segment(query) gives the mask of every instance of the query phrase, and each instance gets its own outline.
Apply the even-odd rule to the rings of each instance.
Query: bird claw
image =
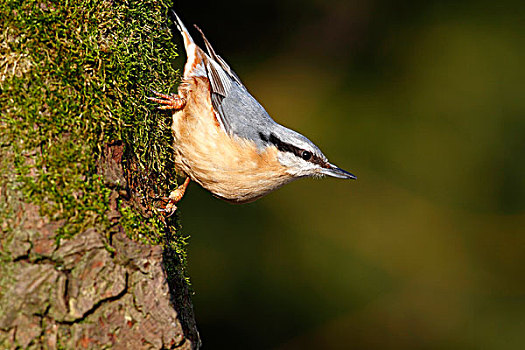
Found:
[[[151,101],[161,104],[162,106],[157,107],[158,109],[165,110],[178,110],[183,109],[186,103],[186,100],[178,95],[169,95],[163,94],[152,89],[151,88],[151,92],[159,98],[153,97],[146,97]]]
[[[158,209],[159,212],[166,213],[165,216],[166,217],[171,217],[177,210],[177,206],[174,204],[170,202],[169,202],[164,209]]]
[[[184,195],[185,192],[190,181],[190,177],[187,177],[182,185],[178,186],[178,188],[171,192],[168,198],[168,202],[164,208],[163,209],[159,209],[160,212],[164,212],[167,213],[166,217],[170,217],[171,216],[176,212],[177,208],[176,203],[180,201]]]

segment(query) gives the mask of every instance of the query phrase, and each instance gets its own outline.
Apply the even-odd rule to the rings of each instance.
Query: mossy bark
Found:
[[[107,348],[136,349],[196,349],[200,343],[194,320],[192,306],[186,281],[180,273],[178,256],[160,245],[149,245],[130,239],[118,223],[118,189],[112,190],[108,216],[115,225],[107,229],[89,228],[57,244],[57,231],[63,223],[40,215],[40,208],[36,205],[25,202],[22,193],[9,183],[4,183],[0,195],[2,208],[13,213],[1,225],[0,245],[2,252],[0,270],[0,348],[49,349]],[[122,178],[123,172],[118,162],[112,158],[112,162],[101,162],[100,170],[113,173],[113,179]],[[14,168],[7,168],[4,161],[4,175],[14,179]],[[108,147],[106,151],[110,154],[120,153]],[[3,154],[5,160],[9,155]]]
[[[173,64],[176,54],[167,18],[169,3],[164,0],[130,1],[126,2],[77,0],[68,2],[0,0],[0,320],[0,348],[59,349],[98,348],[146,349],[195,349],[201,345],[195,324],[185,268],[185,237],[179,233],[176,216],[166,219],[158,212],[159,199],[176,186],[176,176],[172,169],[169,118],[154,111],[145,98],[150,87],[168,92],[176,87],[177,71]]]

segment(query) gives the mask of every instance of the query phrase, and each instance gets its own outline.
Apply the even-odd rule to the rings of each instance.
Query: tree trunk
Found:
[[[159,245],[148,245],[133,240],[127,237],[122,226],[118,223],[107,231],[103,232],[95,228],[89,228],[69,239],[63,239],[57,246],[56,233],[62,223],[40,215],[38,206],[25,202],[19,191],[12,189],[12,184],[4,183],[0,195],[2,209],[12,211],[13,215],[1,224],[0,247],[2,251],[2,262],[0,269],[0,348],[22,348],[73,349],[82,348],[161,349],[196,349],[200,343],[195,324],[192,307],[186,282],[177,269],[166,269],[165,266],[178,265],[178,258],[170,250]],[[120,153],[121,146],[106,147],[110,161],[101,162],[100,170],[113,173],[117,177],[123,174],[118,160],[110,157]],[[114,190],[111,196],[109,216],[113,222],[118,222],[117,200],[118,192]]]
[[[184,237],[178,232],[177,217],[165,218],[158,212],[159,199],[176,186],[176,177],[172,167],[168,117],[153,111],[144,98],[151,85],[159,84],[162,90],[173,90],[177,70],[171,64],[176,54],[170,31],[166,27],[168,5],[165,0],[128,1],[123,3],[108,1],[41,2],[0,0],[0,319],[0,349],[51,349],[195,349],[200,346],[185,269]]]

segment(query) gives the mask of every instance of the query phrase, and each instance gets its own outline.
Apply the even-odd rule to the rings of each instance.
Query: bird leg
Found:
[[[164,210],[168,213],[168,217],[172,215],[177,209],[176,205],[175,204],[180,201],[185,193],[186,190],[190,181],[190,179],[188,175],[182,185],[178,186],[178,188],[170,193],[168,202]]]
[[[176,111],[182,109],[186,104],[186,100],[178,95],[169,95],[163,94],[153,90],[151,90],[158,98],[150,97],[146,97],[150,100],[163,105],[159,106],[158,109],[165,110],[174,110]]]

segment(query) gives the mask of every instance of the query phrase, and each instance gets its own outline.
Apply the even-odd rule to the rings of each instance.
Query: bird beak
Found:
[[[328,167],[321,170],[321,172],[325,175],[338,178],[345,179],[356,179],[356,176],[330,163],[328,163]]]

